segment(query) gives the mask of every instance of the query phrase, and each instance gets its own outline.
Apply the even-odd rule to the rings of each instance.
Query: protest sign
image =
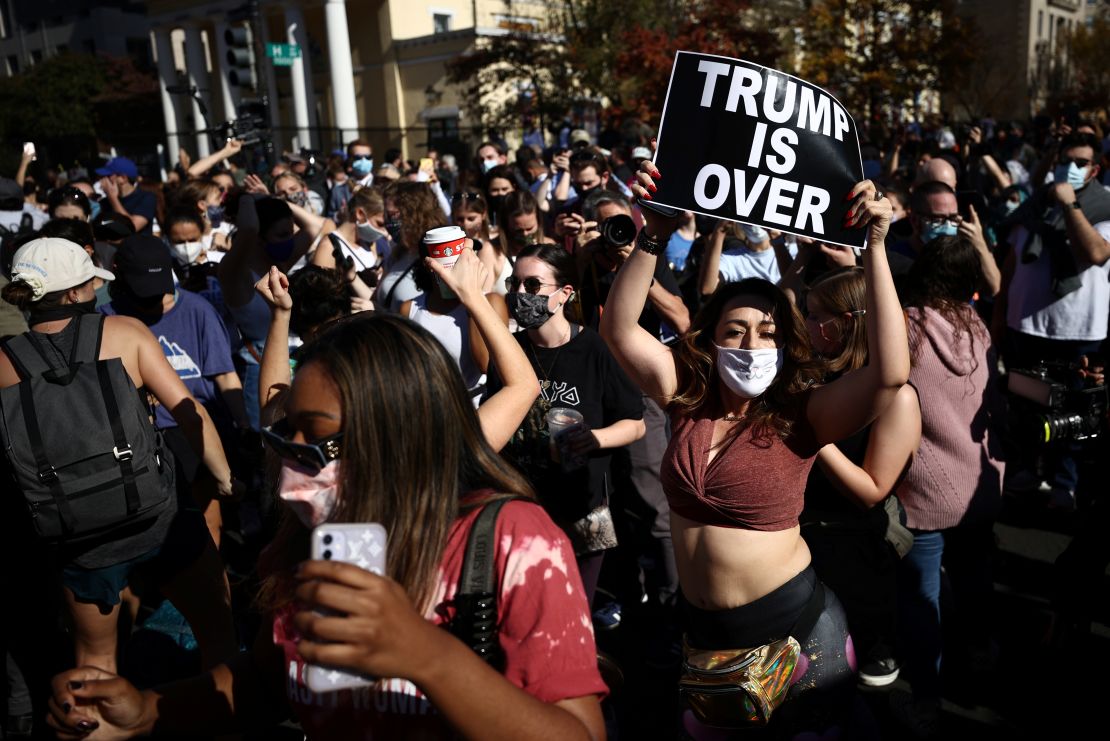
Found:
[[[802,80],[753,63],[719,56],[681,51],[676,56],[659,131],[655,162],[662,176],[651,199],[658,204],[799,235],[832,244],[864,247],[867,228],[844,229],[843,222],[851,203],[844,201],[854,184],[864,179],[855,122],[834,96]]]

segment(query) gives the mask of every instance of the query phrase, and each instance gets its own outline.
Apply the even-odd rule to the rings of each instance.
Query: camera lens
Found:
[[[618,214],[607,219],[600,224],[601,237],[611,246],[617,248],[623,247],[631,243],[636,238],[636,226],[631,217],[623,214]]]
[[[332,556],[332,551],[330,550],[326,550],[323,552],[323,556],[324,560],[330,560]]]
[[[323,538],[323,543],[326,545],[330,545],[333,541],[333,536],[330,534],[326,534]]]

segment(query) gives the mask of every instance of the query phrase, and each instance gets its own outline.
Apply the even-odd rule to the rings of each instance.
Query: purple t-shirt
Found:
[[[225,416],[214,377],[234,370],[229,339],[223,322],[214,307],[200,295],[178,288],[175,305],[156,322],[147,325],[159,342],[167,359],[193,396],[216,418]],[[157,406],[155,426],[161,429],[177,426],[177,422],[166,408]],[[107,315],[119,314],[115,302],[100,306],[99,311]]]

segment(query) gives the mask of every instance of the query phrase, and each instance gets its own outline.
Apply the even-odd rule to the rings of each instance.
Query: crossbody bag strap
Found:
[[[471,526],[455,601],[456,609],[455,635],[465,642],[480,658],[491,664],[499,655],[497,616],[498,596],[496,566],[496,522],[502,507],[508,502],[522,497],[508,497],[495,500],[485,505]]]
[[[391,287],[387,293],[384,305],[384,309],[387,311],[391,311],[392,301],[393,296],[399,285],[414,268],[416,264],[416,260],[415,259],[401,274]]]

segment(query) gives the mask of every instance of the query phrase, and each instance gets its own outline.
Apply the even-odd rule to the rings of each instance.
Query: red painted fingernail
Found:
[[[652,200],[650,194],[646,193],[641,197],[646,200]]]
[[[656,179],[661,179],[661,175],[657,169],[653,177]]]
[[[648,189],[653,193],[657,191],[657,187],[653,184],[648,184]]]

